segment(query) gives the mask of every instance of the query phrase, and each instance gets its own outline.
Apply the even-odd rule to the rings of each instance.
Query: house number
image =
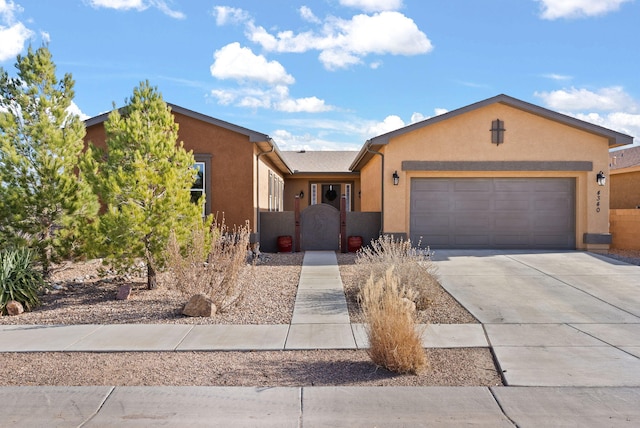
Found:
[[[598,214],[601,210],[600,206],[601,204],[601,191],[597,191],[596,204],[596,211]]]

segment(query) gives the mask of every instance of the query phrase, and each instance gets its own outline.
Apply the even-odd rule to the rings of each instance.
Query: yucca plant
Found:
[[[33,262],[34,255],[31,249],[25,248],[9,249],[0,251],[0,311],[6,313],[5,307],[9,301],[14,300],[20,302],[24,307],[28,311],[40,304],[38,292],[44,284],[42,274],[34,267]]]

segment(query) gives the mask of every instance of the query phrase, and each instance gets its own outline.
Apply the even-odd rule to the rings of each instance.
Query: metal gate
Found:
[[[339,251],[340,247],[340,211],[331,205],[325,204],[316,204],[305,208],[300,214],[301,251],[311,250],[320,251]]]

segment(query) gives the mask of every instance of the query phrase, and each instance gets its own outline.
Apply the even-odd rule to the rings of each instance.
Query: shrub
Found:
[[[399,285],[399,281],[392,268],[389,268],[383,279],[375,280],[372,275],[362,290],[362,307],[365,319],[365,326],[369,342],[368,354],[374,363],[391,371],[402,374],[409,373],[415,374],[427,367],[427,357],[421,342],[421,331],[417,330],[415,320],[415,309],[410,301],[415,297],[413,291]]]
[[[185,248],[180,246],[175,236],[170,237],[167,252],[167,264],[169,272],[169,286],[177,290],[187,297],[197,294],[206,294],[216,306],[218,312],[223,312],[228,308],[238,304],[242,301],[244,290],[241,279],[243,275],[249,275],[253,272],[246,272],[248,267],[247,259],[250,231],[248,224],[229,232],[224,222],[209,228],[205,225],[194,227],[191,234],[191,239]]]
[[[432,299],[432,294],[439,286],[436,267],[431,260],[432,254],[428,248],[426,250],[413,247],[410,240],[395,239],[389,235],[384,235],[373,241],[370,246],[364,248],[357,254],[356,262],[361,268],[357,270],[361,276],[357,281],[363,285],[371,274],[376,280],[384,278],[388,269],[392,267],[401,284],[410,290],[414,296],[413,300],[418,310],[425,310]]]
[[[28,311],[36,307],[40,304],[38,293],[44,284],[42,274],[33,267],[33,254],[32,250],[26,248],[1,250],[0,253],[0,311],[6,313],[5,307],[8,302],[12,300],[20,302],[24,307]]]

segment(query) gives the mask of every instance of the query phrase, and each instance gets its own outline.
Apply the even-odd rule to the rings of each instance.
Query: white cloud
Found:
[[[16,57],[22,51],[27,40],[32,37],[34,33],[21,22],[17,21],[15,15],[23,11],[22,7],[11,1],[0,0],[0,62]]]
[[[573,114],[574,117],[592,123],[630,135],[640,139],[640,114],[634,114],[619,112],[615,112],[603,115],[596,113],[585,113]]]
[[[214,9],[213,14],[216,18],[216,25],[221,26],[228,24],[235,24],[242,23],[246,21],[250,20],[250,16],[248,12],[242,9],[225,6],[215,6]]]
[[[564,81],[571,80],[573,77],[569,75],[565,75],[554,73],[548,73],[541,76],[552,80],[560,81]]]
[[[20,22],[8,27],[0,26],[0,62],[16,57],[23,49],[26,42],[33,34],[31,30],[27,28]]]
[[[548,92],[536,92],[535,96],[541,98],[547,106],[555,110],[572,111],[583,111],[587,110],[606,111],[626,110],[635,111],[639,109],[639,104],[619,86],[602,88],[595,92],[585,89],[572,88]]]
[[[399,116],[395,115],[388,116],[381,122],[376,123],[368,127],[366,131],[366,138],[372,138],[401,128],[405,126],[404,122]]]
[[[87,0],[89,5],[95,8],[103,8],[119,10],[131,10],[144,11],[150,7],[154,7],[158,9],[163,13],[172,18],[179,19],[185,19],[186,15],[180,11],[172,10],[165,0]]]
[[[211,91],[211,95],[216,99],[219,104],[226,105],[232,105],[240,107],[255,109],[261,108],[268,109],[290,113],[304,112],[309,113],[316,113],[334,110],[334,107],[326,104],[325,101],[316,97],[296,98],[292,98],[289,93],[288,87],[280,85],[269,88],[244,87],[236,89],[218,89]]]
[[[70,105],[67,109],[68,114],[73,114],[78,116],[83,121],[90,118],[90,116],[82,112],[80,108],[72,101]]]
[[[89,0],[90,5],[95,8],[107,8],[119,10],[127,10],[134,9],[140,11],[145,10],[149,6],[142,0]]]
[[[413,20],[398,12],[385,11],[371,15],[357,15],[348,20],[332,17],[326,19],[320,31],[316,32],[310,31],[297,34],[291,31],[283,31],[273,35],[262,27],[256,26],[251,22],[247,27],[247,37],[252,41],[259,44],[267,51],[303,53],[312,50],[320,51],[319,58],[327,70],[334,70],[360,63],[364,57],[370,54],[386,55],[385,54],[409,56],[427,53],[434,48],[424,32],[420,31]]]
[[[360,9],[369,12],[396,10],[403,8],[403,0],[340,0],[341,5]]]
[[[600,89],[594,92],[589,90],[572,88],[568,90],[562,90],[547,92],[536,92],[535,95],[543,100],[545,106],[576,118],[630,135],[640,137],[640,103],[636,101],[620,87],[615,86]]]
[[[219,79],[233,79],[239,81],[255,81],[273,85],[282,84],[290,84],[294,83],[294,78],[286,72],[285,68],[277,61],[269,61],[262,55],[255,55],[250,48],[241,47],[238,41],[227,45],[214,53],[214,63],[210,66],[211,75]]]
[[[351,144],[327,140],[320,135],[312,135],[307,133],[299,135],[294,134],[286,130],[278,129],[270,134],[281,150],[291,151],[308,150],[318,150],[325,151],[330,150],[334,151],[349,150],[359,150],[361,147],[361,143]]]
[[[317,17],[315,15],[312,10],[308,7],[306,6],[302,6],[299,10],[300,15],[304,20],[312,23],[319,24],[321,23],[321,20]]]
[[[288,98],[276,103],[276,110],[287,112],[322,112],[331,109],[325,105],[325,101],[314,96],[310,97],[294,99]]]
[[[606,14],[610,12],[617,11],[623,3],[631,1],[632,0],[537,0],[540,4],[542,10],[541,17],[544,19],[553,20],[561,18],[578,18],[596,16]]]

